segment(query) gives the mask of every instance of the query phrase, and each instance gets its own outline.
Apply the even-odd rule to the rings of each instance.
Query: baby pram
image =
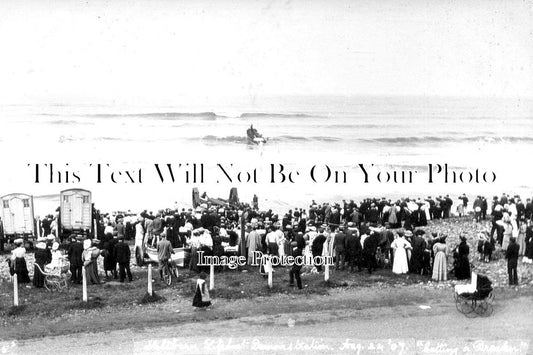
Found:
[[[69,263],[65,262],[59,267],[41,269],[41,267],[37,264],[35,264],[40,271],[44,275],[45,279],[44,285],[47,290],[52,291],[59,291],[68,288],[68,281],[71,276],[69,269]]]
[[[484,316],[486,317],[491,315],[493,311],[493,306],[494,298],[492,284],[488,277],[472,272],[471,284],[465,285],[456,285],[454,291],[454,296],[456,304],[456,308],[467,317],[473,317],[477,315]]]

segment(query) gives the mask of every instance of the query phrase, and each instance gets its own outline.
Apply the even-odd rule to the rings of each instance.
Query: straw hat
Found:
[[[21,245],[23,243],[23,239],[21,238],[17,238],[19,239],[15,239],[13,243],[16,245]]]

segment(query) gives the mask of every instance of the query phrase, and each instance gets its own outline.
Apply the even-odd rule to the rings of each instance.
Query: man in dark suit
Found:
[[[342,225],[339,229],[335,234],[334,240],[335,260],[335,269],[338,270],[339,268],[339,264],[341,265],[341,269],[344,270],[345,266],[345,245],[346,233],[345,235],[343,229]]]
[[[83,247],[82,241],[85,239],[81,236],[76,237],[75,235],[71,235],[71,242],[68,248],[68,258],[70,263],[71,279],[73,283],[81,284],[82,280],[82,269],[83,263],[82,259]]]
[[[361,250],[360,241],[358,238],[358,233],[357,229],[353,227],[353,222],[348,222],[348,228],[346,232],[345,247],[346,256],[346,260],[348,263],[351,272],[355,272],[356,256],[357,252]]]
[[[518,261],[519,253],[519,246],[516,242],[516,238],[511,237],[509,246],[507,248],[506,253],[506,257],[508,265],[509,285],[518,285],[517,265]]]
[[[131,283],[132,279],[132,275],[130,269],[130,261],[131,253],[128,245],[124,243],[124,238],[122,237],[118,239],[118,243],[114,246],[115,260],[119,263],[119,268],[120,282],[124,282],[125,277],[127,272],[128,279]]]
[[[372,231],[369,237],[365,239],[363,247],[363,257],[369,274],[373,272],[372,271],[376,269],[376,255],[377,249],[379,242],[379,233]]]
[[[410,271],[416,274],[421,274],[424,266],[424,252],[427,246],[426,242],[422,236],[424,232],[423,230],[417,230],[414,235],[411,242],[412,247],[411,266]]]
[[[524,212],[526,220],[528,220],[532,218],[533,216],[533,203],[532,203],[530,198],[527,198]]]
[[[443,218],[450,218],[450,214],[453,203],[453,200],[448,196],[450,195],[446,195],[446,197],[442,200],[444,200],[443,213]]]
[[[328,239],[324,235],[324,227],[320,227],[318,236],[316,236],[313,240],[311,247],[313,258],[317,256],[321,256],[323,251],[324,242]],[[316,267],[318,272],[322,271],[322,265],[316,265]]]
[[[296,259],[296,257],[301,257],[306,244],[306,242],[302,234],[304,233],[298,232],[294,242],[292,242],[293,246],[293,255]],[[302,284],[300,274],[301,269],[302,265],[295,262],[291,268],[289,275],[290,279],[290,285],[293,286],[294,284],[294,279],[296,279],[298,289],[302,289]]]

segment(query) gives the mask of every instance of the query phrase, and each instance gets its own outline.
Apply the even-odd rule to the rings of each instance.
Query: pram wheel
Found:
[[[468,315],[474,312],[474,308],[472,300],[457,294],[455,295],[456,299],[456,306],[457,310],[463,314]]]
[[[486,317],[490,316],[493,312],[493,293],[491,292],[486,298],[478,301],[477,303],[477,307],[475,308],[475,312],[476,314],[481,316]]]
[[[488,302],[484,301],[480,301],[475,309],[475,313],[478,315],[485,317],[487,317],[491,315],[493,311],[493,305]]]

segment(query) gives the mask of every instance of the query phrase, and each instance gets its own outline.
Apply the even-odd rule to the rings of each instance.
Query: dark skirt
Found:
[[[268,253],[272,255],[278,256],[279,254],[279,248],[277,243],[268,243]]]
[[[114,257],[114,255],[112,255],[112,252],[107,251],[106,256],[104,256],[104,270],[107,271],[115,271],[116,269],[116,265],[117,263]]]
[[[44,287],[45,277],[44,275],[37,266],[35,263],[34,268],[33,285],[37,288],[42,288]],[[38,265],[41,266],[41,269],[44,269],[44,265]]]
[[[526,245],[525,256],[530,259],[533,259],[533,241],[529,241],[529,243],[526,243]]]
[[[201,292],[199,286],[198,287],[197,285],[195,294],[194,296],[192,305],[195,307],[202,308],[207,307],[211,305],[211,302],[209,301],[206,302],[202,301],[202,297]]]
[[[469,261],[468,256],[462,256],[458,258],[457,263],[455,269],[455,275],[458,280],[469,279],[471,276],[470,269],[470,265]]]
[[[87,283],[98,284],[100,283],[98,272],[96,259],[89,264],[85,266],[86,275],[87,279]]]
[[[12,275],[16,273],[17,275],[17,279],[18,283],[27,283],[31,282],[29,275],[25,258],[16,258],[13,263],[12,266]]]

